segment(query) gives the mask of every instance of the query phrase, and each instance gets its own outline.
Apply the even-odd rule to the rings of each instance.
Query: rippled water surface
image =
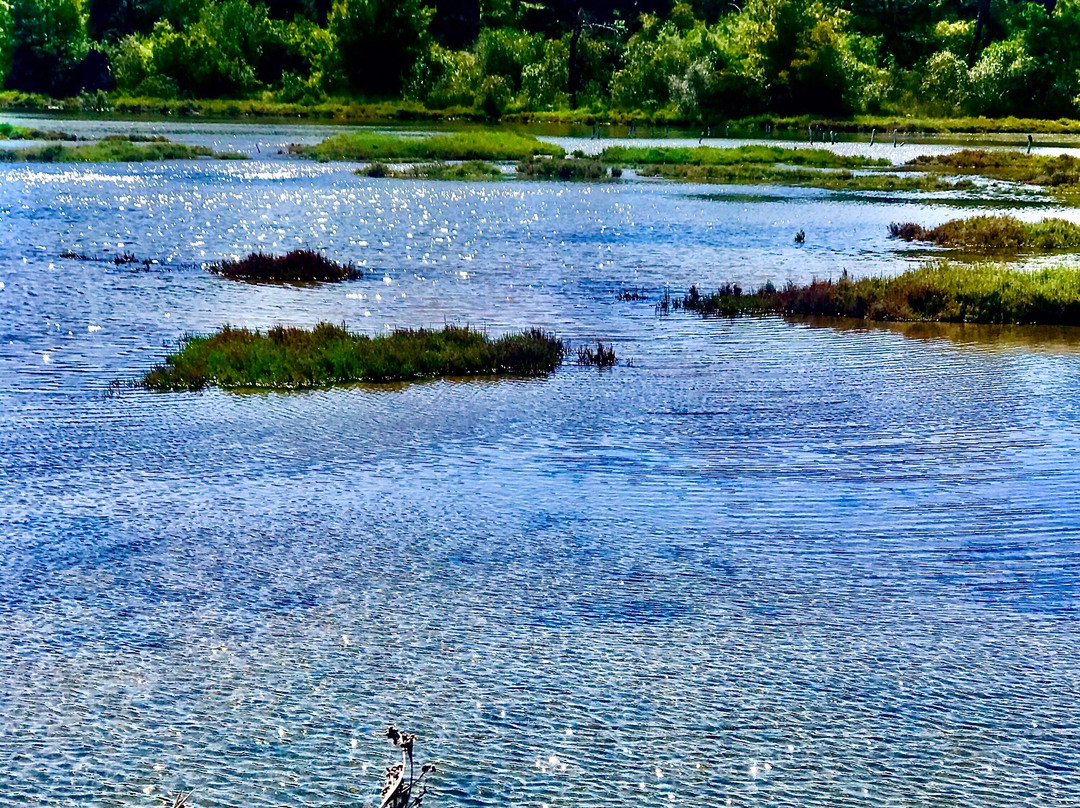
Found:
[[[643,182],[602,185],[401,182],[354,177],[350,167],[284,160],[261,145],[250,163],[0,167],[0,806],[151,806],[176,789],[194,789],[196,806],[372,806],[390,750],[379,734],[392,721],[421,734],[420,758],[439,763],[430,806],[1080,806],[1080,596],[1080,340],[1070,330],[966,328],[656,317],[651,303],[666,289],[900,271],[917,259],[885,238],[888,221],[936,223],[987,205],[971,195],[845,195],[805,189],[712,187]],[[313,324],[323,319],[375,334],[391,327],[470,323],[496,333],[538,324],[574,342],[603,337],[634,364],[603,372],[567,365],[544,380],[442,382],[279,395],[107,393],[109,382],[143,372],[181,335],[223,325]],[[213,258],[305,246],[372,270],[348,285],[302,288],[235,285],[200,268]],[[101,258],[126,250],[159,261],[150,270],[60,258],[66,249]],[[189,130],[234,145],[267,140],[253,129]],[[993,204],[1034,219],[1048,209],[1003,196]],[[322,130],[306,127],[278,139],[318,139]],[[624,289],[642,290],[649,302],[617,301]]]

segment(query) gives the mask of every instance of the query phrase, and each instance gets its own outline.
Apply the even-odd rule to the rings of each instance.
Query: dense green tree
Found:
[[[417,64],[427,53],[429,46],[428,27],[432,14],[419,0],[335,0],[328,21],[329,29],[336,42],[336,58],[337,78],[350,89],[367,96],[386,97],[399,95]]]
[[[85,10],[82,0],[13,0],[10,7],[10,40],[11,66],[6,78],[5,86],[23,91],[66,94],[79,88],[73,85],[75,69],[89,50]]]

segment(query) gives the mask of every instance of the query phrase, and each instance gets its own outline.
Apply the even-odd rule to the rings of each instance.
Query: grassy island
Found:
[[[571,180],[600,181],[612,178],[609,167],[596,158],[580,157],[570,157],[568,158],[538,158],[519,162],[516,168],[517,176],[522,179],[539,180]],[[615,176],[621,176],[621,170],[615,169]]]
[[[764,184],[820,188],[828,190],[859,191],[943,191],[970,190],[975,184],[969,179],[947,179],[935,174],[914,174],[902,175],[873,172],[857,174],[847,170],[834,171],[794,168],[786,168],[763,164],[701,165],[657,164],[643,166],[638,169],[639,176],[661,178],[689,182],[719,184]]]
[[[67,163],[146,162],[173,160],[186,160],[208,157],[219,159],[245,159],[243,155],[231,153],[218,153],[206,147],[160,140],[134,141],[127,137],[110,137],[95,143],[82,145],[52,144],[44,146],[9,150],[0,148],[0,162]]]
[[[952,247],[985,252],[1048,252],[1080,248],[1080,225],[1057,217],[1036,222],[1025,222],[1010,216],[980,216],[952,220],[933,228],[925,228],[912,222],[891,224],[888,229],[892,237],[908,241],[923,241],[946,247]]]
[[[536,155],[562,156],[566,153],[561,147],[541,141],[533,137],[510,132],[490,131],[478,131],[417,137],[400,136],[383,133],[345,133],[333,136],[316,145],[292,144],[287,148],[290,153],[324,162],[331,161],[397,161],[401,162],[430,160],[445,161],[517,161],[530,159]]]
[[[210,272],[232,280],[254,283],[290,283],[309,284],[344,281],[361,277],[362,271],[351,263],[341,264],[311,250],[295,250],[280,256],[269,255],[261,252],[253,253],[242,259],[222,261],[208,266]]]
[[[7,123],[0,123],[0,140],[30,140],[53,141],[74,141],[78,139],[75,135],[55,130],[44,130],[19,126]]]
[[[710,294],[703,294],[694,286],[682,299],[665,298],[658,306],[659,310],[682,309],[706,316],[729,316],[775,314],[791,316],[825,316],[887,321],[920,321],[998,324],[1080,325],[1080,267],[1056,267],[1028,272],[990,263],[976,266],[941,263],[916,268],[894,277],[849,278],[845,273],[838,281],[815,281],[806,285],[789,284],[780,290],[768,285],[751,293],[729,284]]]
[[[144,375],[139,386],[158,391],[198,390],[211,385],[231,389],[306,389],[361,382],[387,382],[439,377],[493,376],[541,376],[554,370],[562,361],[565,351],[563,341],[538,329],[493,338],[467,327],[448,326],[440,330],[399,330],[385,336],[372,337],[348,332],[344,327],[323,322],[310,330],[277,326],[264,333],[241,328],[225,327],[213,335],[183,338],[176,353]]]
[[[1080,159],[1069,155],[1051,156],[1015,151],[995,151],[976,149],[965,149],[951,154],[933,155],[922,155],[910,161],[907,165],[913,168],[945,174],[976,174],[1013,182],[1044,186],[1057,189],[1080,185]]]
[[[404,167],[397,167],[376,161],[366,168],[359,169],[355,173],[359,175],[374,178],[414,179],[473,181],[486,181],[503,179],[505,175],[499,167],[489,162],[477,160],[472,160],[459,163],[446,163],[442,162],[417,164]]]
[[[888,159],[842,155],[826,149],[795,149],[770,146],[747,145],[730,148],[703,147],[641,147],[615,146],[604,149],[600,156],[602,161],[609,164],[627,166],[654,165],[719,166],[723,165],[774,164],[819,168],[861,168],[892,165]]]

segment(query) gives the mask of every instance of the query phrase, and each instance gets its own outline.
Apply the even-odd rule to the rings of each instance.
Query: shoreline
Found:
[[[0,113],[34,115],[58,119],[95,120],[199,120],[210,122],[304,123],[334,125],[451,123],[484,126],[524,127],[545,125],[661,129],[669,136],[672,129],[683,135],[716,138],[734,136],[789,134],[809,140],[811,130],[818,141],[834,134],[870,136],[874,132],[883,144],[895,132],[901,135],[1080,135],[1080,119],[987,118],[983,117],[945,118],[887,115],[839,117],[811,115],[794,116],[766,115],[704,122],[682,118],[664,111],[624,110],[566,110],[509,112],[496,119],[472,108],[432,109],[413,101],[362,102],[343,98],[312,105],[282,103],[251,99],[166,99],[111,96],[107,107],[89,105],[89,100],[77,97],[62,99],[8,91],[0,93]]]

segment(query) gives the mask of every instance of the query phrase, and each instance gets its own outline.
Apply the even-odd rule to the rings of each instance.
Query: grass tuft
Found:
[[[1036,252],[1047,252],[1080,248],[1080,225],[1060,218],[1051,218],[1036,222],[1025,222],[1011,216],[979,216],[963,219],[956,219],[929,229],[914,223],[894,223],[889,226],[890,236],[907,241],[924,241],[947,247],[953,247],[986,252],[1000,251],[1005,252],[1025,251]]]
[[[555,370],[563,360],[564,343],[553,335],[536,328],[494,339],[467,327],[448,326],[440,330],[412,329],[376,337],[350,333],[343,327],[323,322],[310,330],[277,326],[264,333],[226,326],[213,335],[183,338],[176,352],[143,376],[139,384],[146,389],[161,391],[198,390],[210,385],[228,389],[305,389],[360,382],[387,382],[439,377],[492,376],[540,376]]]
[[[311,250],[294,250],[284,255],[276,256],[258,252],[236,261],[226,260],[211,265],[207,268],[213,273],[232,280],[254,283],[298,283],[307,284],[344,281],[361,277],[362,271],[351,263],[341,264]]]

